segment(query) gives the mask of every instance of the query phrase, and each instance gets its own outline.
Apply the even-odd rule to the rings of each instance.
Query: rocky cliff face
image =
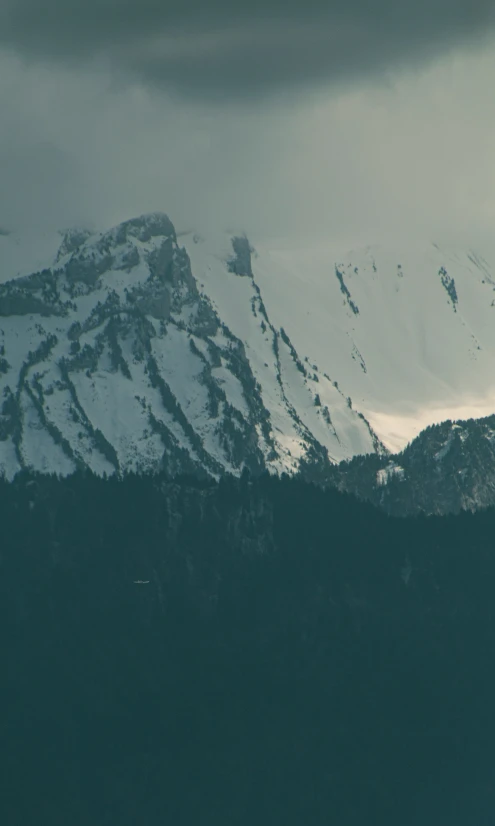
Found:
[[[100,474],[159,471],[217,476],[225,472],[240,473],[243,469],[297,472],[301,467],[320,473],[335,460],[383,448],[369,425],[331,379],[297,353],[286,330],[273,326],[251,268],[252,247],[245,237],[233,237],[220,266],[226,290],[234,288],[232,307],[238,322],[227,324],[193,271],[191,261],[167,215],[152,214],[128,221],[102,234],[74,229],[64,235],[52,260],[40,270],[11,278],[3,271],[0,287],[0,473],[10,478],[23,468],[65,475],[84,467]]]

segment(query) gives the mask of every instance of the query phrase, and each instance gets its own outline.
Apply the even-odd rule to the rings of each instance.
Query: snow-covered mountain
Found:
[[[0,288],[0,472],[10,477],[23,467],[66,475],[81,466],[99,473],[155,470],[161,468],[174,472],[238,473],[244,468],[294,472],[304,465],[324,469],[329,462],[383,448],[367,422],[333,380],[294,349],[289,332],[274,324],[252,271],[250,243],[243,237],[226,237],[213,253],[195,235],[177,239],[173,225],[164,214],[152,214],[124,223],[102,234],[73,229],[57,239],[44,239],[45,266],[28,240],[4,234],[0,239],[4,260]],[[49,258],[46,249],[57,240]]]
[[[482,414],[495,408],[495,269],[475,253],[443,252],[433,244],[409,249],[367,248],[344,255],[331,247],[257,243],[236,232],[203,238],[194,232],[176,232],[167,216],[156,213],[127,221],[104,233],[78,229],[51,235],[0,234],[0,472],[10,477],[22,467],[65,474],[80,466],[107,473],[165,468],[171,472],[239,473],[243,467],[281,472],[302,470],[323,478],[332,464],[364,453],[382,455],[402,447],[425,426],[443,419]]]
[[[401,240],[395,244],[357,249],[344,254],[328,245],[310,248],[262,249],[256,245],[260,255],[254,266],[256,278],[275,323],[286,327],[297,350],[307,355],[337,380],[345,395],[352,398],[353,406],[364,414],[387,447],[394,452],[400,450],[426,426],[448,420],[487,416],[495,411],[495,254],[484,251],[484,256],[471,250],[441,249],[436,244],[421,244]]]

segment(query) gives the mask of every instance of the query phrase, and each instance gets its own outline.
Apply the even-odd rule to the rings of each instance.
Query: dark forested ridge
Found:
[[[427,427],[407,445],[401,453],[358,456],[320,472],[318,481],[335,485],[341,491],[350,492],[396,516],[414,515],[420,513],[441,515],[458,513],[462,510],[475,511],[495,505],[495,414],[484,418],[441,422]],[[313,479],[318,469],[304,468],[306,474],[313,472]]]
[[[80,474],[65,480],[26,476],[0,485],[1,783],[0,822],[6,826],[292,826],[492,826],[495,801],[493,747],[495,731],[495,512],[436,518],[394,519],[353,498],[287,478],[227,479],[218,484],[131,477],[121,481]]]

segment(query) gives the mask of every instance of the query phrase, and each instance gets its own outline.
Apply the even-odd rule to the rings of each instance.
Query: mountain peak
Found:
[[[253,274],[252,247],[245,235],[224,239],[220,253],[188,236],[181,247],[171,220],[160,212],[129,219],[103,233],[75,229],[65,232],[57,253],[33,272],[0,283],[1,346],[0,369],[0,471],[12,477],[22,467],[65,474],[85,466],[98,473],[161,470],[204,474],[239,473],[244,469],[315,473],[321,477],[332,462],[356,452],[374,451],[380,444],[365,418],[355,410],[334,381],[299,355],[287,332],[274,325]]]
[[[170,219],[165,213],[159,212],[152,212],[143,214],[135,218],[128,219],[120,224],[105,235],[114,235],[116,239],[117,243],[122,243],[122,239],[127,240],[131,238],[135,238],[142,242],[147,242],[154,238],[162,237],[166,238],[171,237],[175,242],[176,238],[175,229]]]
[[[495,268],[477,253],[444,252],[433,245],[386,249],[382,245],[341,256],[327,245],[272,247],[238,233],[177,233],[168,215],[154,211],[123,222],[102,233],[79,227],[51,237],[33,236],[29,244],[19,235],[0,237],[0,472],[11,474],[21,467],[67,472],[82,465],[104,473],[162,468],[195,470],[215,475],[267,468],[272,472],[303,472],[324,479],[334,464],[357,455],[397,452],[427,424],[457,417],[460,409],[475,417],[494,410],[493,361],[495,357]],[[401,476],[380,464],[382,482]]]

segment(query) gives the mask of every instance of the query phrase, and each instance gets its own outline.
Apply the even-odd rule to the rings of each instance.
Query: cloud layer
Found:
[[[330,240],[345,247],[403,236],[408,245],[412,236],[474,247],[492,237],[495,224],[495,111],[492,105],[495,55],[491,47],[483,51],[453,54],[416,73],[398,75],[387,85],[356,87],[350,92],[311,94],[296,106],[258,107],[199,106],[198,102],[178,101],[139,85],[116,87],[105,74],[24,66],[19,60],[0,57],[0,176],[3,196],[0,200],[0,227],[45,225],[57,228],[86,221],[104,227],[151,209],[167,211],[179,229],[197,228],[201,233],[234,226],[257,238],[283,237],[311,244],[312,238]]]
[[[73,0],[0,0],[0,45],[28,59],[106,65],[120,75],[158,85],[188,96],[238,99],[323,82],[359,78],[406,63],[420,62],[460,42],[468,42],[492,32],[495,20],[495,0],[375,0],[252,0],[248,3],[229,0]]]

